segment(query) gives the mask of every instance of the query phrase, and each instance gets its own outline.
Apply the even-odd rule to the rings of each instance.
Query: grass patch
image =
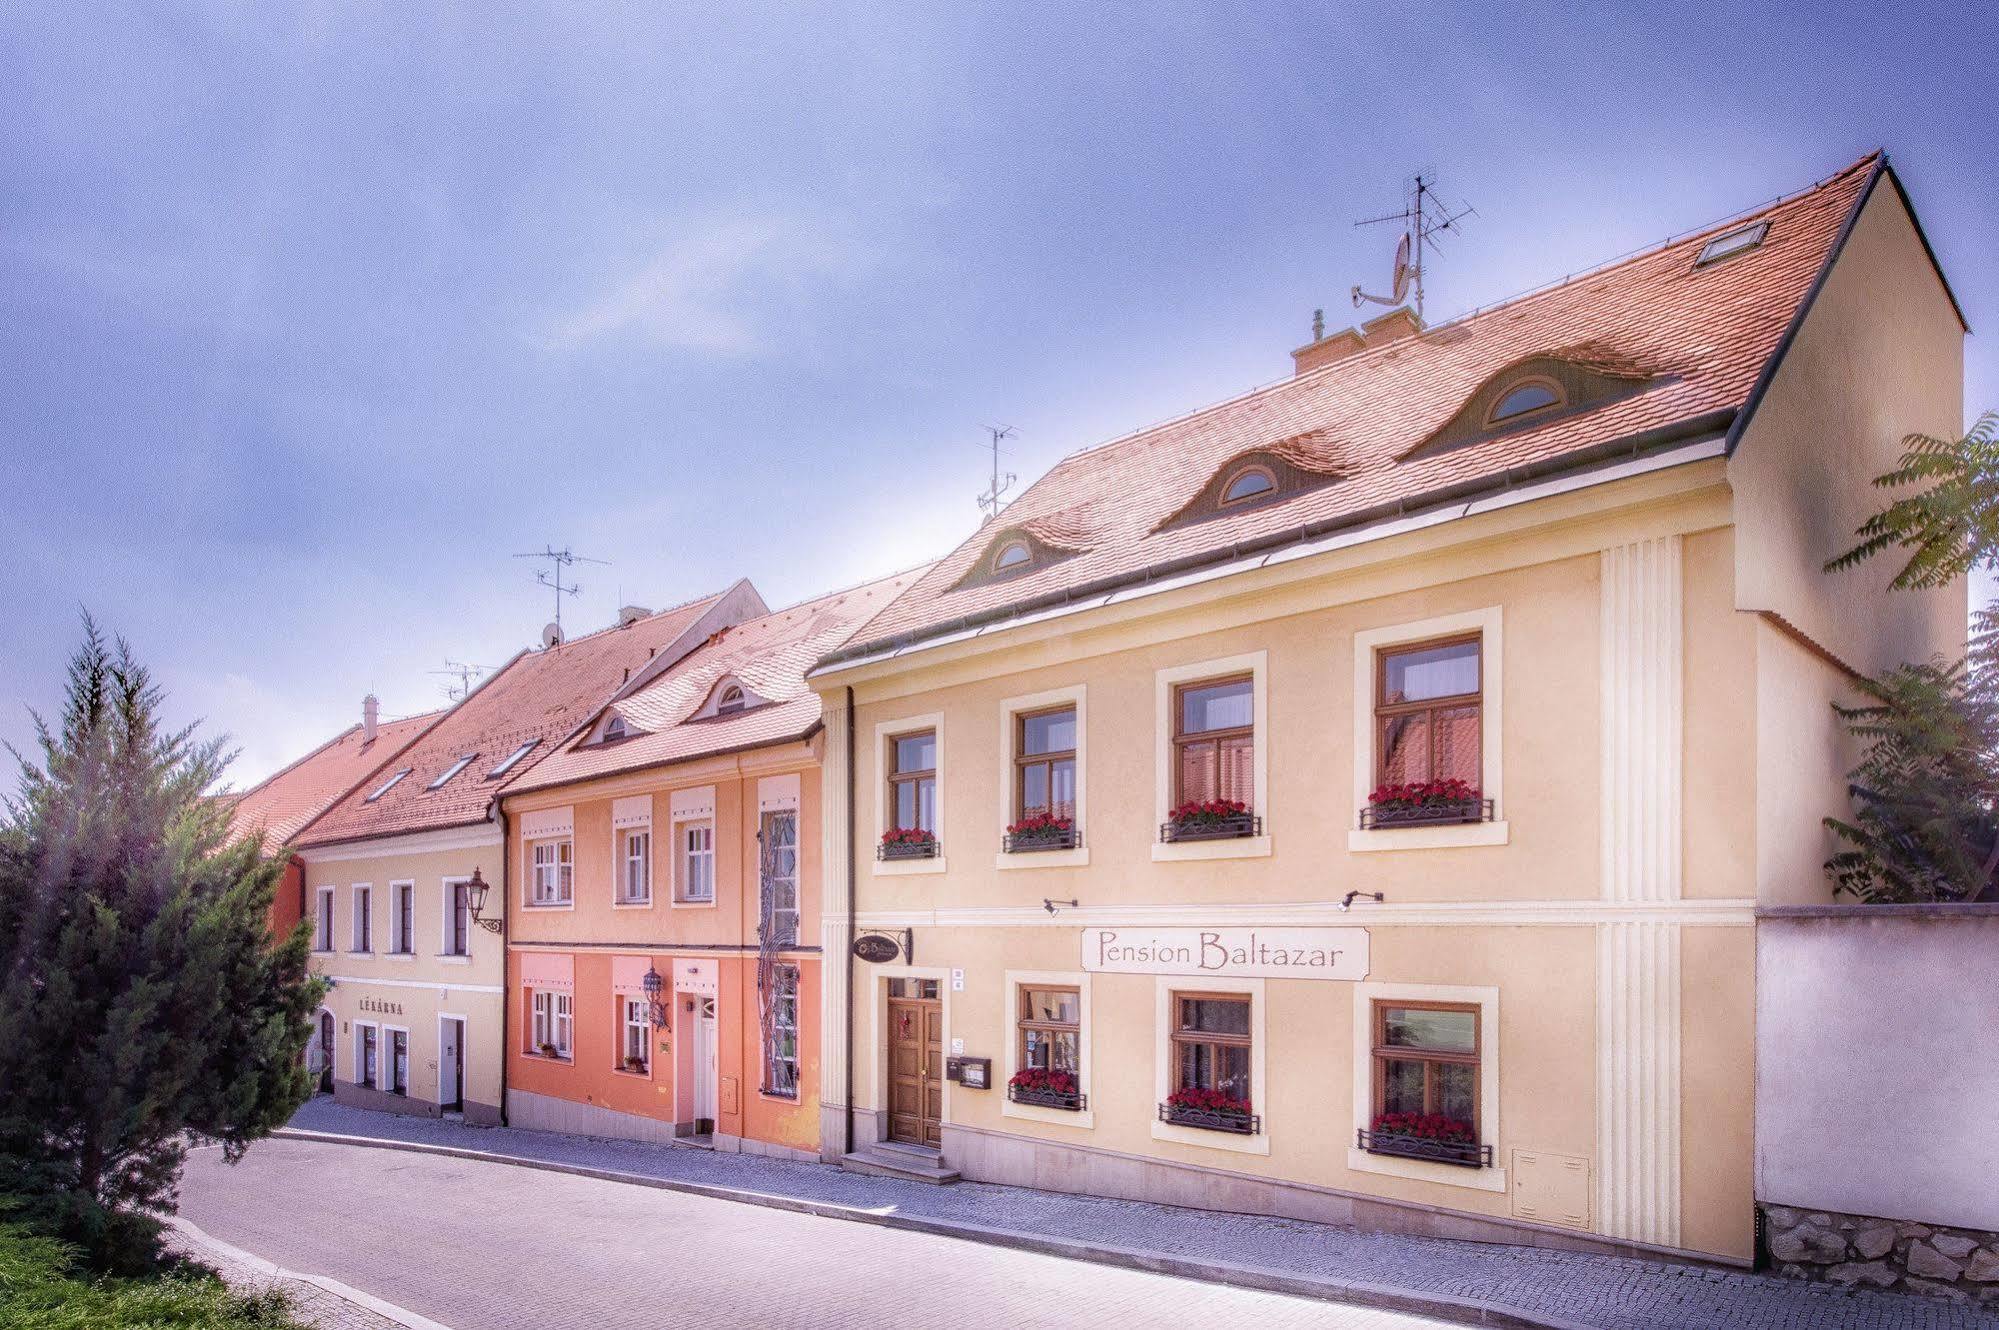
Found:
[[[79,1266],[73,1249],[16,1223],[0,1223],[0,1325],[10,1330],[176,1330],[199,1327],[203,1330],[305,1330],[292,1316],[281,1293],[248,1298],[231,1293],[218,1277],[200,1267],[183,1266],[140,1279],[93,1276]]]

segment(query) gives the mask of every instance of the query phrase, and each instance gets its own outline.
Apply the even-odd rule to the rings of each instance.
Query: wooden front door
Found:
[[[891,996],[888,1003],[889,1109],[889,1140],[934,1148],[941,1147],[941,1103],[944,1072],[941,1001],[936,998],[907,998]]]

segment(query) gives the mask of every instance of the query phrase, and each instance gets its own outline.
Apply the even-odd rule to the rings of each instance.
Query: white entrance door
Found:
[[[462,1108],[462,1089],[460,1083],[460,1073],[462,1066],[462,1023],[458,1018],[444,1017],[439,1019],[438,1102],[442,1108]]]
[[[717,1116],[717,1097],[718,1079],[715,998],[703,998],[696,1026],[696,1043],[694,1053],[696,1072],[695,1117],[712,1124]]]

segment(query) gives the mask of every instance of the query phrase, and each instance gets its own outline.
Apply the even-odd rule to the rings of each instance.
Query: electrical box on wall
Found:
[[[958,1083],[968,1089],[986,1089],[991,1087],[991,1057],[954,1056],[947,1059],[946,1070],[946,1080]]]

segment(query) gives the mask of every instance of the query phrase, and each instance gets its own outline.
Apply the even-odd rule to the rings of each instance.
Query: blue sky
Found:
[[[1810,183],[1878,145],[1891,150],[1976,331],[1999,319],[1999,167],[1990,130],[1989,61],[1999,30],[1990,8],[1611,6],[1506,6],[1152,6],[1096,18],[1016,7],[477,6],[14,6],[0,22],[0,431],[7,499],[0,535],[0,739],[27,741],[27,707],[53,708],[82,607],[131,639],[171,692],[175,711],[232,732],[246,784],[351,721],[371,688],[393,715],[438,705],[445,659],[496,664],[535,640],[551,603],[515,552],[555,542],[613,562],[582,569],[571,625],[609,623],[620,601],[661,607],[750,576],[774,606],[941,554],[976,524],[984,422],[1016,425],[1006,464],[1026,481],[1068,451],[1283,375],[1317,305],[1342,324],[1349,284],[1383,279],[1392,234],[1349,222],[1397,206],[1404,176],[1428,167],[1481,214],[1430,268],[1433,321]],[[1986,335],[1968,343],[1968,414],[1999,402],[1999,364]]]

